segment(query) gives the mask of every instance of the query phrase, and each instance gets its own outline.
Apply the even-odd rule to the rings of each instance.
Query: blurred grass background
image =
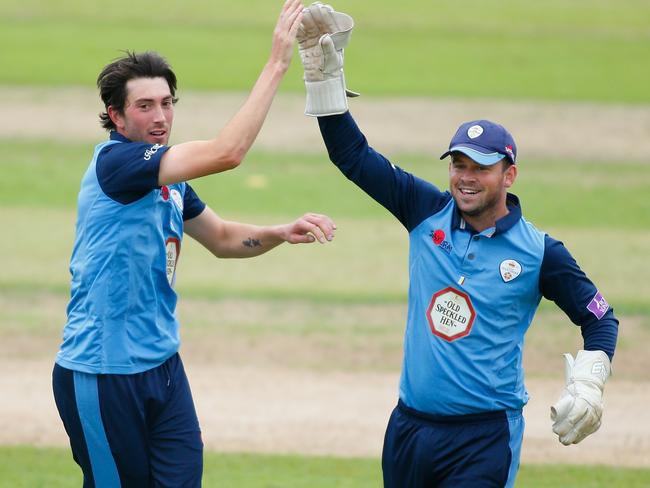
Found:
[[[346,52],[346,77],[350,86],[366,94],[411,96],[416,95],[534,99],[650,102],[650,63],[642,61],[650,59],[650,4],[645,0],[554,0],[543,2],[512,0],[471,0],[460,2],[449,0],[407,0],[402,2],[351,0],[336,2],[335,7],[352,15],[357,20],[351,48]],[[165,54],[180,75],[181,89],[248,90],[270,50],[271,33],[281,2],[265,0],[238,2],[191,0],[182,3],[116,0],[108,6],[99,2],[27,0],[4,0],[0,28],[0,43],[8,48],[0,50],[0,65],[12,68],[0,70],[0,84],[92,85],[102,67],[124,49],[138,50],[155,49]],[[286,90],[302,92],[299,62],[295,62],[283,85]]]

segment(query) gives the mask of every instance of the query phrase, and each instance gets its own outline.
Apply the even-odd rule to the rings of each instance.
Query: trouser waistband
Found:
[[[431,422],[438,423],[443,423],[447,424],[452,423],[473,423],[504,419],[507,417],[505,410],[489,411],[469,414],[457,415],[438,415],[422,412],[407,406],[401,399],[399,399],[397,408],[407,415]]]

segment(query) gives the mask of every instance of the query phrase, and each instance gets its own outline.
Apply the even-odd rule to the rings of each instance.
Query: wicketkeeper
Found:
[[[618,323],[609,304],[562,244],[524,219],[518,197],[508,192],[518,175],[517,147],[511,134],[502,126],[484,119],[466,122],[459,127],[441,158],[449,157],[449,189],[445,191],[405,171],[371,148],[348,111],[346,83],[343,72],[344,56],[354,25],[353,18],[319,2],[303,10],[303,20],[297,36],[307,95],[306,114],[317,118],[330,158],[344,175],[392,213],[408,231],[410,280],[403,363],[398,401],[387,426],[382,463],[385,488],[438,487],[513,487],[518,468],[524,427],[522,409],[528,400],[522,365],[523,339],[542,297],[554,301],[581,330],[585,345],[574,358],[566,353],[566,388],[550,412],[554,431],[564,445],[576,444],[600,428],[603,405],[602,396],[616,344]]]

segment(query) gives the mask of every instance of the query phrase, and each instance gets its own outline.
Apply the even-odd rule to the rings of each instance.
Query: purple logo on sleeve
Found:
[[[599,319],[601,319],[609,309],[609,304],[599,292],[597,292],[588,305],[587,308],[590,311]]]

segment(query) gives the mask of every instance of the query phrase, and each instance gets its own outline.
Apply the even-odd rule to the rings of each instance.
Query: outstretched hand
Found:
[[[292,223],[285,226],[284,233],[284,240],[292,244],[303,243],[311,243],[317,241],[323,244],[333,239],[336,227],[333,221],[328,216],[314,213],[307,213]]]
[[[273,34],[273,40],[270,61],[279,63],[286,70],[289,66],[293,53],[296,36],[298,29],[301,26],[303,5],[300,0],[286,0],[281,12]]]

